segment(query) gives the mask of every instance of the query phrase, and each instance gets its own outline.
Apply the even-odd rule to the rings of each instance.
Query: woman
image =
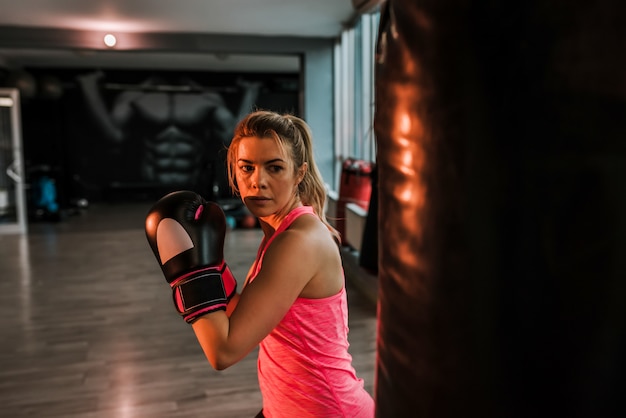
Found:
[[[192,326],[207,358],[215,369],[223,369],[239,361],[259,344],[258,373],[263,400],[263,410],[258,417],[374,417],[374,402],[364,389],[362,379],[357,378],[348,349],[347,300],[337,232],[326,222],[324,214],[325,188],[313,158],[312,135],[306,123],[298,117],[258,110],[250,114],[237,125],[227,158],[230,184],[253,215],[259,219],[264,236],[241,293],[232,299],[225,314],[221,311],[200,317]]]

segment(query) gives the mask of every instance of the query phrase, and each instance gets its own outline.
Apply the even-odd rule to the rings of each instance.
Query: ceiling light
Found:
[[[106,34],[104,37],[104,44],[109,47],[113,47],[115,46],[117,41],[116,37],[112,34]]]

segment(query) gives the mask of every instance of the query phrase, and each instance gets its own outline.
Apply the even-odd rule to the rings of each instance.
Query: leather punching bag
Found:
[[[593,417],[626,416],[621,389],[626,381],[626,134],[626,2],[619,0],[578,1],[574,0],[507,2],[461,0],[388,0],[382,7],[376,58],[376,104],[375,125],[379,187],[379,318],[375,391],[376,417]]]

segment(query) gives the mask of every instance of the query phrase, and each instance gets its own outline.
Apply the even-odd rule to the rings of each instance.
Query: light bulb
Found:
[[[113,47],[115,46],[117,41],[116,37],[112,34],[106,34],[104,37],[104,44],[109,47]]]

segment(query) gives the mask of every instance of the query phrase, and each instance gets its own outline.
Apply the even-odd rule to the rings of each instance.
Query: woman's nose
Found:
[[[261,188],[265,187],[265,174],[263,169],[258,169],[256,170],[255,170],[251,177],[251,187],[256,188]]]

